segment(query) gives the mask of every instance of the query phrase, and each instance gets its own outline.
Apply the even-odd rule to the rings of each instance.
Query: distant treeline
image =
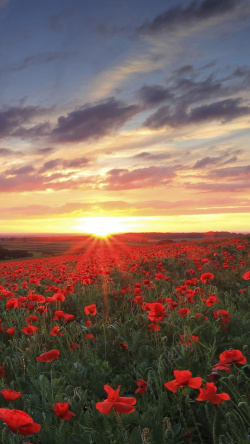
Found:
[[[0,247],[0,260],[17,259],[21,258],[32,257],[33,255],[27,251],[25,250],[9,250],[3,247]]]

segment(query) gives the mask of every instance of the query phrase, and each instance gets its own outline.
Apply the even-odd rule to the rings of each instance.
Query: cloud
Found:
[[[225,160],[225,155],[221,155],[223,156],[215,157],[210,157],[208,156],[197,161],[193,167],[191,168],[196,169],[203,168],[209,165],[219,164],[221,163],[224,158]]]
[[[54,150],[54,148],[52,147],[46,147],[42,148],[37,148],[34,153],[34,154],[38,155],[42,155],[42,156],[47,154],[51,154]]]
[[[9,157],[13,156],[13,157],[18,156],[20,156],[18,157],[23,156],[24,153],[22,151],[18,151],[12,150],[8,148],[0,148],[0,157]]]
[[[168,100],[173,100],[174,96],[170,89],[171,88],[164,88],[163,86],[159,85],[153,85],[151,86],[145,85],[138,90],[136,94],[140,101],[141,100],[145,105],[149,105],[151,107]]]
[[[49,27],[52,31],[57,32],[59,32],[63,30],[65,25],[65,22],[71,18],[74,13],[74,12],[73,8],[69,8],[65,10],[64,10],[57,14],[51,15],[49,18]]]
[[[92,139],[96,139],[104,136],[116,130],[129,120],[141,110],[137,105],[126,105],[123,103],[112,98],[111,98],[106,101],[93,105],[86,105],[70,113],[65,117],[63,116],[59,117],[57,125],[53,130],[51,134],[52,139],[56,142],[74,142]]]
[[[240,106],[241,98],[237,98],[235,99],[228,99],[206,105],[202,105],[191,109],[188,111],[181,107],[177,107],[174,112],[171,111],[169,106],[165,106],[158,109],[155,113],[148,117],[144,124],[147,127],[154,129],[158,129],[166,126],[175,127],[197,124],[204,122],[216,120],[225,123],[242,116],[248,115],[250,112],[250,107],[246,106]]]
[[[10,73],[19,72],[27,68],[44,64],[50,63],[57,60],[64,60],[72,56],[72,53],[66,52],[56,52],[52,53],[44,53],[36,54],[29,56],[28,56],[21,61],[23,62],[7,65],[1,69],[1,73]]]
[[[7,177],[9,175],[13,176],[17,176],[21,175],[21,176],[25,175],[25,176],[35,171],[35,168],[31,165],[25,165],[27,166],[22,166],[24,167],[10,169],[5,171],[4,173]]]
[[[125,190],[142,188],[155,187],[159,187],[164,186],[170,182],[174,172],[167,167],[150,166],[146,168],[140,168],[130,171],[126,169],[113,169],[107,172],[106,178],[101,185],[107,190]]]
[[[40,116],[49,111],[39,106],[28,106],[26,107],[11,107],[4,109],[0,110],[0,138],[7,137],[12,135],[19,129],[22,124],[28,123],[37,116]]]
[[[243,166],[229,167],[225,168],[215,169],[209,172],[210,173],[206,176],[209,178],[213,178],[215,179],[228,177],[231,178],[237,178],[242,179],[243,177],[248,178],[250,178],[250,165],[246,165],[248,166]]]
[[[168,9],[154,18],[151,22],[146,22],[137,29],[137,34],[144,36],[156,36],[165,33],[169,33],[177,30],[181,28],[191,27],[196,24],[200,24],[204,22],[207,22],[214,18],[220,18],[227,15],[234,15],[241,5],[244,5],[245,2],[241,0],[204,0],[201,2],[194,0],[188,6],[184,7],[180,5],[175,6]]]
[[[40,174],[46,172],[60,168],[61,169],[80,169],[81,167],[86,165],[89,161],[86,157],[81,157],[83,158],[77,158],[69,160],[56,159],[46,162],[39,170]]]
[[[194,189],[198,191],[196,192],[207,193],[216,193],[235,192],[248,191],[250,188],[250,182],[248,182],[248,184],[245,180],[244,182],[232,183],[210,183],[198,182],[194,184],[195,183],[187,183],[183,184],[185,185],[187,189]]]

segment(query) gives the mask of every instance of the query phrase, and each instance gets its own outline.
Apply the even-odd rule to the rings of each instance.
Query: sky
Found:
[[[98,231],[98,226],[106,227],[106,231],[137,231],[186,232],[223,231],[250,232],[250,2],[246,0],[45,0],[0,0],[0,233],[70,233]]]

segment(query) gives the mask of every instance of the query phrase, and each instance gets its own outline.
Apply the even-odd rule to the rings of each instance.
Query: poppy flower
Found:
[[[192,388],[198,388],[201,386],[202,382],[202,378],[200,377],[194,377],[193,379],[191,371],[187,370],[175,370],[173,371],[175,378],[175,380],[170,381],[164,384],[169,390],[175,393],[176,393],[178,388],[181,387],[188,386]]]
[[[2,396],[7,400],[10,401],[14,401],[20,397],[21,396],[21,392],[17,392],[11,389],[2,389],[1,392]]]
[[[86,315],[90,315],[89,314],[93,316],[97,314],[97,312],[96,305],[94,304],[90,304],[92,305],[85,306],[84,308],[84,312]]]
[[[12,327],[8,329],[7,328],[6,333],[8,333],[12,338],[15,334],[15,329]]]
[[[51,350],[42,354],[38,357],[37,356],[36,361],[46,362],[50,362],[54,360],[54,359],[58,359],[60,352],[59,350]]]
[[[195,399],[198,401],[205,401],[207,400],[214,404],[220,404],[225,400],[229,400],[230,396],[226,393],[217,394],[217,388],[213,382],[209,382],[207,383],[206,384],[206,388],[199,388],[200,392],[199,396]]]
[[[147,382],[141,379],[140,378],[137,382],[137,384],[139,387],[135,392],[135,393],[142,394],[146,392],[148,384]]]
[[[73,412],[69,411],[69,404],[67,403],[57,403],[55,404],[54,405],[54,411],[56,415],[57,416],[65,420],[69,421],[74,416],[76,416]]]
[[[58,326],[54,326],[52,330],[50,331],[50,335],[54,336],[61,335],[61,336],[64,335],[62,332],[59,332],[60,327]]]
[[[241,351],[235,349],[233,350],[227,350],[220,354],[219,356],[220,364],[234,364],[232,363],[239,364],[245,364],[246,362],[246,357],[244,357]]]
[[[134,411],[135,409],[134,404],[136,404],[136,398],[126,397],[120,397],[119,394],[121,385],[120,384],[116,390],[115,390],[108,385],[104,385],[104,388],[108,395],[107,399],[101,402],[96,403],[96,407],[101,413],[105,414],[109,414],[112,410],[113,409],[118,413],[130,413]]]
[[[181,308],[178,312],[179,315],[180,313],[181,317],[184,317],[187,313],[191,313],[190,309],[188,308],[183,308],[185,307]]]
[[[27,317],[26,320],[26,321],[29,325],[30,323],[38,321],[38,317],[34,315],[31,315]]]
[[[27,335],[37,334],[36,333],[36,331],[38,328],[34,326],[32,326],[28,324],[27,326],[20,330],[22,331]]]
[[[29,435],[38,433],[41,429],[41,425],[34,423],[33,418],[26,413],[20,410],[0,408],[0,419],[5,423],[6,423],[11,431],[16,434]]]
[[[249,280],[250,278],[250,271],[248,271],[244,273],[242,277],[243,277],[244,280]]]
[[[214,278],[214,275],[211,273],[205,273],[200,276],[200,280],[204,283],[208,281],[206,280],[210,280]]]
[[[64,321],[66,322],[70,322],[74,320],[74,315],[66,313],[65,314],[63,318]]]

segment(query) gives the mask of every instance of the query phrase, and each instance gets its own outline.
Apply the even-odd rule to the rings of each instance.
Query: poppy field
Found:
[[[107,242],[79,254],[4,263],[0,263],[0,392],[0,443],[5,444],[57,444],[124,444],[185,444],[242,444],[250,442],[250,315],[250,269],[249,236],[236,238],[177,243],[155,246],[129,247],[121,244],[113,246]]]

